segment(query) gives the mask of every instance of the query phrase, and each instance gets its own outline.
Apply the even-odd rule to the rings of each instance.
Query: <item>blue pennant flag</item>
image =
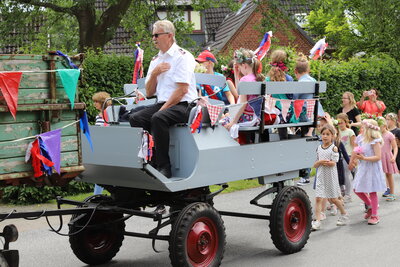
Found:
[[[67,60],[70,67],[74,69],[78,69],[78,67],[73,63],[69,57],[61,52],[62,51],[57,50],[56,53],[58,55],[63,57]]]
[[[263,96],[262,96],[249,100],[248,103],[253,110],[257,117],[260,118],[261,116],[262,104],[263,100]]]
[[[80,127],[82,131],[85,135],[86,136],[89,143],[92,151],[93,151],[93,146],[90,134],[89,126],[88,121],[87,115],[86,111],[84,111],[82,117],[80,119]]]
[[[41,138],[39,138],[39,142],[40,154],[43,156],[47,159],[51,161],[52,161],[52,159],[46,146],[44,142]],[[52,174],[52,168],[51,166],[47,166],[44,162],[41,162],[42,171],[48,176],[51,176]]]

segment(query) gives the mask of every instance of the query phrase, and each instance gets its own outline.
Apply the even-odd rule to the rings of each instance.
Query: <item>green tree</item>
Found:
[[[116,30],[121,24],[132,33],[134,41],[150,40],[150,28],[152,23],[158,19],[157,10],[167,10],[167,19],[174,21],[177,29],[177,37],[179,41],[185,39],[185,35],[191,31],[192,25],[181,20],[186,5],[177,5],[175,0],[103,0],[106,5],[105,10],[96,9],[96,0],[7,0],[0,2],[0,32],[1,36],[0,45],[6,45],[12,43],[22,44],[28,40],[27,47],[31,49],[35,47],[40,49],[63,48],[67,51],[82,52],[88,48],[101,49],[114,37]],[[191,7],[195,10],[202,10],[206,8],[221,6],[227,6],[233,9],[238,7],[237,3],[229,0],[214,1],[210,0],[192,0]],[[35,21],[41,21],[42,27],[34,27]],[[23,34],[9,34],[14,33],[25,33]]]
[[[337,49],[337,55],[341,58],[348,58],[358,52],[372,53],[381,52],[388,54],[398,61],[400,60],[400,6],[398,0],[388,0],[384,1],[372,0],[318,0],[314,6],[315,8],[308,17],[308,21],[307,30],[321,37],[326,35],[328,43]]]

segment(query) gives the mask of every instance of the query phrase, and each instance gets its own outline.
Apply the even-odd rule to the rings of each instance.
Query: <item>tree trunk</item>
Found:
[[[87,48],[92,48],[96,50],[102,50],[107,43],[113,39],[116,31],[123,17],[127,11],[132,1],[133,0],[119,0],[118,2],[109,6],[102,14],[98,22],[96,24],[96,14],[94,5],[90,4],[84,5],[74,12],[79,24],[79,52],[84,52]]]

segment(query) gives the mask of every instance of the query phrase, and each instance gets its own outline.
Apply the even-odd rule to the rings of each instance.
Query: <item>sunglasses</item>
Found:
[[[169,34],[169,32],[162,32],[164,33],[160,33],[152,34],[153,39],[154,38],[157,38],[161,35],[165,34]]]

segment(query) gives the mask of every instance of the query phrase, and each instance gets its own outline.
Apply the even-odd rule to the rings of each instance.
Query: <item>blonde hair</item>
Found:
[[[396,122],[396,126],[397,124],[398,116],[394,113],[389,113],[384,117],[389,119],[386,120],[390,120]]]
[[[253,51],[248,49],[240,48],[241,49],[235,51],[235,62],[238,64],[248,64],[252,69],[253,74],[256,76],[256,81],[264,81],[265,79],[264,75],[258,72],[261,63],[260,61],[256,56]]]
[[[356,102],[354,96],[354,94],[348,91],[347,91],[343,93],[343,97],[345,94],[349,99],[351,108],[354,108],[356,106]]]
[[[106,99],[111,98],[110,94],[104,91],[103,91],[95,93],[92,97],[92,100],[98,102],[102,105],[103,105],[106,100]],[[110,105],[111,103],[110,99],[108,102],[107,100],[106,107]]]
[[[346,126],[346,128],[350,128],[350,122],[347,114],[343,113],[340,113],[336,116],[337,120],[343,120],[345,122]]]
[[[158,20],[160,21],[156,21],[153,25],[153,29],[160,29],[160,28],[165,32],[171,33],[173,34],[173,38],[174,42],[176,42],[175,37],[175,28],[172,22],[168,20]]]
[[[382,137],[378,124],[375,120],[371,119],[366,119],[362,121],[363,129],[363,142],[366,143],[370,143],[374,140],[379,138],[382,139]],[[383,139],[382,142],[383,144]]]
[[[276,50],[272,52],[271,57],[271,62],[274,63],[284,62],[287,58],[287,53],[283,50]]]
[[[282,70],[278,67],[274,67],[273,65],[267,75],[269,78],[270,76],[270,81],[286,81],[286,76],[283,70]]]
[[[299,54],[299,56],[296,61],[295,70],[299,74],[309,73],[310,72],[310,68],[309,63],[307,59],[303,54]]]

